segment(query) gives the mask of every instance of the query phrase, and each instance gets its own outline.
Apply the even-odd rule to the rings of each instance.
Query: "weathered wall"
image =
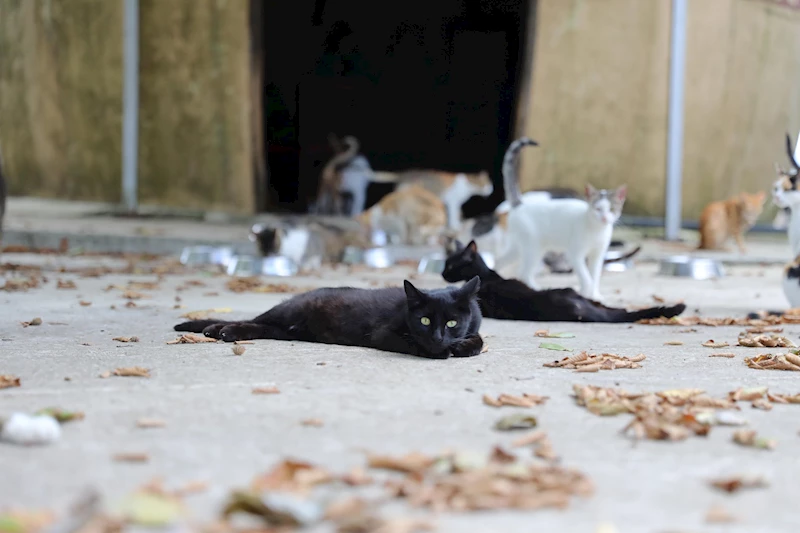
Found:
[[[182,206],[252,211],[254,205],[250,135],[249,3],[244,0],[140,0],[141,17],[140,144],[140,201]]]
[[[12,193],[65,198],[116,201],[120,200],[122,80],[122,0],[0,0],[0,136]],[[141,203],[251,211],[253,206],[249,124],[249,59],[248,2],[243,0],[140,0],[140,64],[139,195]]]
[[[670,2],[644,2],[637,0],[539,0],[531,100],[517,131],[535,137],[542,145],[524,154],[521,166],[524,188],[553,185],[581,188],[588,181],[598,186],[630,185],[626,213],[662,216],[665,175]],[[767,0],[706,0],[689,3],[685,113],[684,176],[684,217],[696,218],[705,203],[739,191],[765,188],[772,178],[772,160],[783,161],[783,135],[787,128],[796,133],[800,123],[800,12]]]
[[[0,139],[11,193],[51,197],[114,200],[119,199],[121,104],[121,3],[102,0],[0,0]]]

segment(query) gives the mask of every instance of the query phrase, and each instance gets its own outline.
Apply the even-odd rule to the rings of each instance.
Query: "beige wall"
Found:
[[[527,108],[518,125],[518,133],[530,135],[542,144],[524,155],[520,169],[524,189],[555,185],[582,188],[587,181],[605,188],[628,182],[630,191],[625,213],[655,216],[663,216],[663,195],[665,175],[670,2],[631,0],[539,0],[532,80]],[[741,191],[768,187],[774,158],[783,163],[783,134],[788,127],[795,135],[800,125],[800,12],[765,1],[743,0],[707,0],[689,2],[687,53],[684,161],[684,217],[696,219],[705,203]]]
[[[0,0],[0,138],[11,194],[109,201],[120,201],[122,84],[122,0]],[[145,203],[251,212],[253,204],[252,162],[250,156],[250,115],[248,2],[216,0],[141,0],[139,201]]]

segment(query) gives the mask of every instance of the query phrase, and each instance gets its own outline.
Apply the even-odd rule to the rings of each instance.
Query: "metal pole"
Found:
[[[138,135],[139,81],[138,77],[139,61],[139,0],[124,0],[123,44],[124,50],[123,115],[122,150],[122,183],[123,203],[126,210],[130,213],[136,212],[138,205],[138,172],[137,168],[138,148]]]
[[[669,76],[668,132],[666,178],[665,219],[665,240],[678,240],[680,235],[682,216],[682,159],[683,137],[684,85],[686,40],[687,0],[672,0],[671,38]]]

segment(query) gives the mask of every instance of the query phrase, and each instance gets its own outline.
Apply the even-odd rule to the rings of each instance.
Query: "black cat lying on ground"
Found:
[[[330,344],[366,347],[436,359],[479,355],[484,343],[478,333],[482,317],[475,298],[482,282],[475,276],[461,287],[424,291],[418,290],[409,281],[404,281],[404,288],[362,289],[348,287],[338,288],[323,288],[297,295],[249,321],[231,322],[216,320],[194,320],[175,325],[174,330],[199,333],[228,342],[249,339],[294,340]]]
[[[442,277],[449,282],[455,282],[479,276],[481,283],[478,297],[482,315],[487,318],[534,321],[603,322],[622,323],[663,316],[669,318],[681,314],[687,307],[683,304],[667,307],[657,307],[634,311],[608,307],[598,302],[585,298],[570,288],[543,290],[534,290],[521,281],[514,279],[505,279],[486,265],[478,252],[476,243],[472,241],[465,247],[456,240],[456,251],[447,258]]]

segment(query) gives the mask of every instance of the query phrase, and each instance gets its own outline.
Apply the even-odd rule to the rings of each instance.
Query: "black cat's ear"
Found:
[[[474,253],[478,253],[477,245],[475,241],[473,239],[467,246],[466,248],[471,252]]]
[[[460,296],[467,299],[471,298],[476,295],[480,288],[480,279],[478,276],[474,276],[474,277],[463,285],[459,290]]]
[[[423,293],[411,284],[408,280],[404,280],[404,288],[407,298],[407,302],[410,307],[415,307],[422,303],[426,299]]]

